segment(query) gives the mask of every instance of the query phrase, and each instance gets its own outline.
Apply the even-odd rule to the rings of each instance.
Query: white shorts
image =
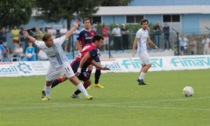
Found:
[[[48,69],[46,77],[46,81],[50,81],[55,79],[57,78],[62,74],[63,74],[68,78],[73,77],[75,75],[69,63],[67,63],[63,64],[64,65],[58,67],[54,67],[50,64],[49,68]]]
[[[148,53],[142,53],[144,54],[139,54],[139,55],[142,65],[146,65],[151,64],[151,61],[149,56]]]
[[[109,43],[109,38],[107,37],[105,37],[103,43],[104,45],[108,45]]]

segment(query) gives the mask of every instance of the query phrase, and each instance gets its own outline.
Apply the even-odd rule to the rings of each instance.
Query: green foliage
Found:
[[[61,20],[59,19],[68,19],[77,18],[77,14],[78,15],[81,17],[89,16],[98,11],[98,6],[99,6],[101,2],[101,0],[96,0],[98,1],[92,0],[52,0],[54,1],[48,0],[37,0],[37,6],[42,13],[42,14],[37,17],[43,19],[46,21],[53,22],[57,22]]]
[[[17,0],[19,1],[11,0],[1,0],[0,3],[0,25],[2,26],[9,27],[13,25],[15,25],[19,26],[19,25],[28,23],[30,19],[32,12],[32,8],[34,7],[35,3],[36,0]]]

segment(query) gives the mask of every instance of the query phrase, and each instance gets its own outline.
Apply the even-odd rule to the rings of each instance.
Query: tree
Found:
[[[71,19],[76,18],[77,18],[77,15],[79,15],[79,17],[91,16],[92,14],[97,12],[98,8],[98,7],[101,3],[101,0],[37,0],[37,4],[36,5],[38,9],[41,13],[37,18],[42,19],[49,22],[57,22],[61,20],[59,19],[66,19],[68,28],[70,28],[70,25]]]
[[[30,19],[32,12],[32,8],[34,7],[35,3],[36,0],[19,0],[14,2],[14,0],[1,0],[0,3],[0,25],[6,27],[10,27],[14,25],[20,26],[19,25],[28,23]]]
[[[71,19],[79,17],[87,17],[91,16],[98,11],[98,7],[102,5],[103,6],[117,6],[126,5],[132,1],[133,0],[37,0],[37,4],[36,5],[38,9],[41,13],[39,16],[37,16],[38,19],[42,19],[48,22],[57,22],[61,20],[59,19],[66,19],[68,28],[70,28],[70,23]]]

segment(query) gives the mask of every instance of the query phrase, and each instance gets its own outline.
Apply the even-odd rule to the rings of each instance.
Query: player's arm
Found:
[[[94,60],[91,62],[93,66],[94,65],[97,69],[104,70],[110,70],[110,68],[106,67],[107,66],[103,67],[102,67],[100,62],[97,62]]]
[[[147,38],[148,43],[154,46],[156,50],[160,50],[159,49],[150,38]]]
[[[79,22],[77,19],[74,24],[74,27],[70,29],[70,30],[66,32],[65,37],[68,38],[71,36],[74,31],[78,28]]]
[[[35,43],[36,39],[28,34],[28,32],[26,30],[22,32],[24,33],[24,34],[26,38],[27,38],[33,43]]]
[[[133,55],[134,57],[136,53],[136,49],[137,43],[139,39],[140,38],[136,38],[136,36],[133,44],[132,56]]]
[[[79,76],[81,72],[83,66],[88,59],[88,58],[92,57],[90,55],[90,53],[86,53],[81,60],[78,68],[76,73],[74,74],[77,76]]]
[[[76,44],[77,48],[80,52],[82,51],[82,47],[80,41],[78,40],[76,40]]]

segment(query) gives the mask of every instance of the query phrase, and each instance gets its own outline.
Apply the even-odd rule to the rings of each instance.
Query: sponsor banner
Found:
[[[203,56],[186,56],[156,57],[151,57],[151,61],[152,67],[148,70],[151,71],[161,71],[178,70],[182,70],[203,69],[209,69],[210,67],[210,56],[206,55],[201,55]],[[4,77],[23,76],[42,75],[46,75],[49,66],[49,62],[47,61],[37,61],[35,62],[16,62],[0,63],[0,77]],[[141,68],[141,63],[140,58],[137,57],[133,58],[125,58],[105,59],[101,60],[101,62],[102,66],[106,66],[110,68],[112,70],[108,71],[101,71],[104,72],[139,72]]]
[[[24,76],[41,75],[45,75],[49,65],[49,62],[47,61],[37,61],[35,62],[16,62],[0,63],[0,77],[11,77]]]
[[[151,57],[151,61],[152,67],[148,70],[151,71],[160,71],[179,70],[183,70],[202,69],[206,69],[210,68],[210,56],[208,55],[204,55],[200,56],[196,55],[197,56],[179,56],[155,57]],[[103,60],[101,62],[103,66],[107,66],[112,70],[109,72],[139,72],[141,68],[141,62],[139,58],[135,57],[136,58],[122,58]],[[106,72],[108,72],[107,70]]]

